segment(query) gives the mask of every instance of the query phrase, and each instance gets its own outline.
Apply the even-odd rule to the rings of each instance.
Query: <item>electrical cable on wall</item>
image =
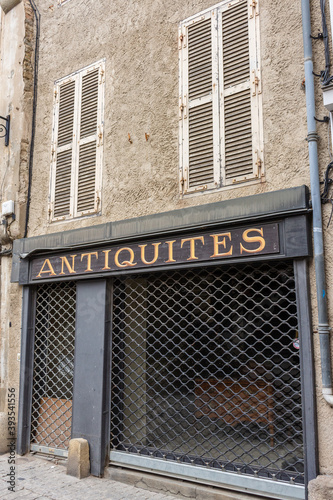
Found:
[[[332,148],[332,135],[331,122],[331,118],[328,124],[327,131],[327,137],[328,145],[327,143],[328,148],[328,152],[330,160],[331,161],[333,161]],[[331,116],[331,113],[330,114]]]
[[[26,215],[24,235],[23,237],[26,238],[27,236],[29,216],[31,195],[32,172],[33,158],[34,149],[35,131],[36,116],[37,94],[37,88],[38,66],[39,43],[40,27],[40,14],[34,1],[35,0],[28,0],[33,10],[36,21],[36,35],[35,46],[34,69],[34,85],[33,100],[32,123],[32,128],[30,146],[29,164],[28,177],[28,189],[27,198]]]
[[[320,184],[323,184],[324,186],[323,192],[321,194],[321,200],[322,204],[331,203],[332,209],[327,226],[327,229],[331,222],[333,214],[333,192],[331,196],[329,196],[330,187],[333,182],[333,180],[330,176],[330,173],[333,168],[333,164],[332,143],[332,132],[331,123],[332,117],[330,112],[330,118],[327,124],[327,137],[328,143],[327,143],[330,162],[327,167],[325,172],[324,179]]]
[[[325,10],[325,6],[326,0],[320,0],[320,4],[322,20],[322,38],[324,43],[325,57],[325,70],[320,72],[320,80],[322,85],[325,86],[329,84],[333,81],[333,76],[330,76],[330,65],[329,42],[327,26]]]
[[[0,252],[0,256],[12,256],[12,249],[6,249],[1,251]]]
[[[331,195],[329,194],[330,188],[333,183],[333,179],[331,178],[330,177],[330,172],[333,171],[333,161],[331,161],[328,165],[325,172],[324,181],[320,184],[324,184],[324,188],[322,193],[321,194],[321,199],[323,204],[330,203],[331,203],[332,207],[332,209],[327,226],[328,228],[330,224],[332,219],[333,213],[333,192]]]

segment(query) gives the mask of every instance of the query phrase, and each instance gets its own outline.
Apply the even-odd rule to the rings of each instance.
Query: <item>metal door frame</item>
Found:
[[[311,332],[312,328],[307,259],[294,260],[294,266],[296,290],[297,312],[301,345],[300,353],[303,419],[304,431],[305,484],[316,477],[318,473],[318,455],[314,374],[314,358]],[[269,493],[271,498],[302,499],[307,497],[307,488],[268,480],[248,477],[224,472],[216,471],[189,465],[163,461],[156,459],[140,457],[140,465],[136,456],[121,452],[111,452],[110,457],[112,464],[143,470],[155,471],[160,474],[217,485],[262,495]],[[36,286],[23,286],[22,309],[22,326],[20,372],[20,390],[18,422],[17,452],[22,455],[30,451],[31,405],[33,378],[34,341],[35,322]]]
[[[309,289],[308,266],[307,259],[293,260],[296,296],[298,327],[301,345],[300,354],[301,387],[302,395],[303,444],[304,448],[304,463],[305,467],[304,474],[305,486],[296,485],[226,472],[159,459],[131,454],[127,452],[115,451],[110,451],[110,465],[116,465],[144,471],[148,471],[176,478],[199,481],[204,484],[208,484],[265,496],[269,494],[271,498],[291,500],[298,499],[307,499],[307,484],[318,475],[318,454],[316,412],[313,344],[311,334],[311,307]]]

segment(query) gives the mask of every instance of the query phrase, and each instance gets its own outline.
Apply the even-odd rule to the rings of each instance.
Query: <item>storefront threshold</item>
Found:
[[[169,480],[182,480],[183,483],[176,481],[178,483],[179,493],[181,493],[181,485],[183,485],[188,492],[189,484],[204,485],[214,488],[214,498],[219,498],[218,493],[221,492],[221,500],[226,498],[226,490],[231,491],[236,494],[235,499],[239,498],[236,492],[240,492],[239,499],[242,500],[261,498],[277,499],[282,500],[305,500],[305,490],[304,486],[291,484],[232,473],[215,470],[198,466],[194,466],[160,459],[141,456],[122,452],[112,451],[110,454],[111,467],[108,472],[111,479],[133,483],[133,469],[135,470],[140,477],[144,474],[151,475],[151,473],[158,474],[161,477],[157,481],[150,479],[152,485],[152,489],[156,488],[166,491],[164,487],[170,488],[164,482],[169,482]],[[132,471],[125,472],[112,466],[132,469]],[[193,498],[199,498],[195,490],[198,486],[193,486],[194,490],[194,494]],[[140,479],[138,486],[142,487],[142,481]],[[167,476],[163,481],[161,476]],[[143,484],[148,484],[146,479]],[[188,499],[192,497],[187,495]]]
[[[53,455],[66,458],[68,457],[68,450],[52,447],[42,446],[34,444],[30,444],[30,451],[44,454],[49,455]]]

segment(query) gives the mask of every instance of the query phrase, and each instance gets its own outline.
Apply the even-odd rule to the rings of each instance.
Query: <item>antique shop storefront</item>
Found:
[[[12,279],[23,285],[21,368],[18,451],[23,454],[30,450],[65,456],[70,437],[84,437],[89,441],[92,474],[101,476],[107,462],[124,468],[138,469],[275,498],[305,498],[304,485],[316,475],[316,449],[313,368],[307,263],[311,251],[309,241],[309,213],[306,187],[301,187],[242,199],[202,206],[17,241]]]

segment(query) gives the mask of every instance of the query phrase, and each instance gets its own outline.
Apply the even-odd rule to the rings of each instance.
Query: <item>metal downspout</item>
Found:
[[[324,261],[324,253],[320,191],[318,161],[317,142],[319,137],[316,132],[315,111],[315,99],[313,70],[311,32],[310,0],[301,0],[302,12],[305,77],[307,118],[308,135],[307,135],[309,154],[310,179],[313,215],[314,261],[315,259],[316,284],[318,315],[318,329],[320,341],[321,364],[322,376],[322,390],[323,396],[328,403],[333,407],[330,341],[330,328],[328,322],[325,270]]]

